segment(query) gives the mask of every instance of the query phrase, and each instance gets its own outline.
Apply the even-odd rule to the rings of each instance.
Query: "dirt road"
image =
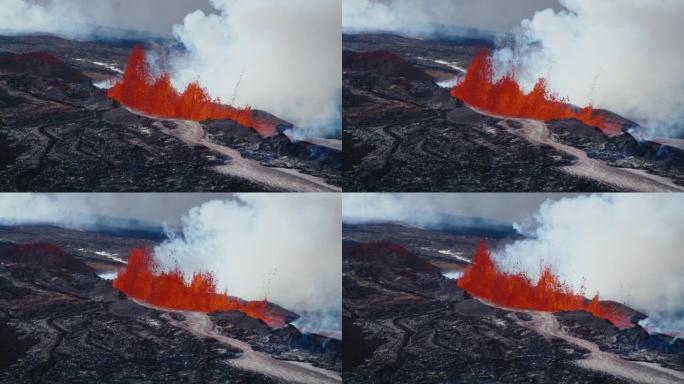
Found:
[[[508,315],[519,324],[535,331],[547,339],[558,338],[589,351],[590,353],[586,358],[575,362],[578,366],[588,369],[603,372],[607,374],[625,379],[641,384],[674,384],[684,382],[684,373],[662,367],[656,364],[625,360],[612,353],[603,351],[595,343],[567,334],[553,313],[545,312],[516,310],[519,312],[523,312],[531,316],[531,320],[527,321],[520,319],[513,311]],[[512,309],[507,310],[516,311]]]
[[[137,300],[132,300],[141,305],[158,311],[167,312],[162,315],[171,325],[187,331],[201,338],[210,338],[230,347],[240,350],[241,354],[238,358],[228,360],[227,363],[237,368],[263,374],[274,378],[283,380],[289,383],[306,384],[340,384],[342,380],[339,373],[316,367],[308,363],[278,360],[273,358],[265,353],[254,351],[248,343],[223,335],[216,330],[213,322],[207,314],[198,312],[184,311],[159,308]],[[185,320],[175,320],[169,313],[181,314]]]
[[[577,163],[561,168],[564,172],[576,176],[590,179],[613,186],[620,190],[646,192],[684,192],[684,187],[678,185],[666,178],[650,174],[642,170],[612,167],[603,161],[590,158],[585,151],[577,148],[554,141],[547,125],[542,121],[527,119],[512,118],[494,115],[471,107],[475,112],[503,120],[498,125],[534,144],[550,146],[559,151],[569,154],[577,159]],[[505,121],[515,121],[521,124],[523,128],[514,128]]]
[[[167,129],[160,121],[153,124],[163,132],[179,139],[188,144],[203,146],[217,153],[227,156],[231,159],[229,164],[217,167],[217,171],[226,175],[251,181],[275,190],[290,192],[340,192],[340,188],[328,184],[320,178],[300,173],[296,170],[266,167],[253,160],[243,158],[237,150],[211,142],[207,139],[201,124],[195,121],[183,120],[168,120],[175,123],[178,128],[174,130]]]

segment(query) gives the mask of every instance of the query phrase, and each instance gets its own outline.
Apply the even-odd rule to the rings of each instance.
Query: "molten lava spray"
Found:
[[[617,327],[624,328],[632,326],[630,319],[623,315],[612,304],[599,302],[598,294],[590,301],[585,298],[582,291],[575,293],[563,283],[559,279],[548,267],[544,267],[538,281],[534,285],[525,275],[502,272],[497,268],[485,243],[480,243],[471,264],[464,272],[463,276],[457,280],[457,286],[474,296],[504,307],[556,312],[582,310],[592,313],[594,316],[608,320]]]
[[[495,115],[542,120],[568,119],[573,118],[581,121],[585,124],[599,128],[604,133],[608,135],[617,135],[622,132],[619,124],[608,122],[605,117],[597,116],[591,106],[577,111],[567,104],[567,100],[559,98],[547,90],[547,84],[545,78],[540,78],[531,92],[526,94],[511,74],[504,76],[498,80],[495,79],[492,61],[487,50],[481,50],[469,66],[464,79],[451,90],[451,95],[474,107]]]
[[[212,119],[229,119],[247,127],[251,127],[264,136],[270,136],[276,133],[273,125],[258,123],[254,121],[251,109],[239,109],[220,104],[220,100],[214,100],[208,95],[207,91],[196,82],[190,83],[182,94],[178,93],[172,85],[170,75],[164,74],[156,79],[151,75],[145,60],[145,53],[140,47],[136,46],[132,50],[127,67],[122,79],[109,89],[108,96],[131,108],[138,110],[146,114],[160,117],[202,121]]]
[[[209,272],[193,274],[191,282],[187,284],[182,273],[178,269],[168,272],[155,273],[158,267],[153,257],[147,251],[140,249],[133,249],[129,256],[127,266],[118,270],[118,275],[113,282],[113,287],[130,297],[158,307],[201,312],[212,312],[239,311],[253,318],[259,319],[272,327],[281,327],[286,324],[283,318],[269,314],[266,301],[254,301],[246,302],[216,291],[215,276]]]

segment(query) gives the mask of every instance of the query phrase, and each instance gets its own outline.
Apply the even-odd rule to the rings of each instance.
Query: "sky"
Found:
[[[85,193],[57,194],[29,193],[25,194],[0,194],[0,221],[22,223],[39,222],[61,224],[69,226],[87,226],[93,222],[93,217],[108,217],[137,220],[156,225],[168,224],[174,226],[178,224],[182,216],[186,214],[190,209],[212,200],[230,200],[235,198],[232,194],[192,193],[107,193],[89,194]]]
[[[419,0],[343,0],[343,27],[345,31],[376,30],[400,31],[410,34],[429,34],[430,30],[429,24],[474,28],[496,32],[507,32],[520,25],[521,21],[532,16],[537,11],[549,8],[560,9],[558,0],[436,0],[429,1]]]
[[[482,218],[509,223],[524,220],[537,211],[543,202],[549,200],[559,200],[563,198],[577,196],[573,194],[521,193],[500,194],[490,193],[438,193],[380,194],[371,193],[367,194],[343,194],[343,218],[348,221],[355,221],[361,219],[381,220],[383,219],[404,221],[417,224],[428,224],[436,216],[442,214]]]
[[[100,26],[120,28],[147,32],[162,36],[171,36],[173,31],[173,25],[182,23],[185,16],[196,10],[207,12],[213,9],[208,0],[25,0],[30,4],[46,5],[50,3],[60,3],[60,5],[76,7],[89,23]]]

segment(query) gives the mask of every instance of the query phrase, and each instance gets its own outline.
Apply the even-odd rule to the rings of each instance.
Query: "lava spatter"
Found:
[[[108,90],[108,96],[126,106],[140,111],[146,114],[167,118],[173,118],[199,121],[225,119],[233,120],[243,126],[254,128],[258,132],[264,136],[270,136],[276,133],[273,125],[256,123],[250,108],[239,109],[221,104],[219,99],[212,99],[206,90],[197,82],[191,82],[181,94],[172,86],[170,74],[164,74],[154,79],[145,61],[145,53],[142,48],[136,46],[132,50],[127,67],[122,78]]]
[[[130,297],[158,307],[171,309],[210,313],[211,312],[239,311],[253,318],[259,319],[273,327],[281,327],[285,325],[285,319],[269,313],[267,301],[245,301],[228,296],[227,292],[218,292],[216,287],[215,276],[208,272],[193,274],[191,281],[187,283],[182,272],[177,269],[167,272],[160,272],[154,257],[148,251],[141,249],[133,249],[129,256],[127,266],[119,269],[117,277],[113,282],[113,287]]]
[[[538,280],[535,284],[527,277],[520,273],[509,273],[500,271],[494,262],[486,244],[482,242],[477,248],[471,264],[464,272],[462,277],[457,280],[457,286],[472,295],[500,306],[514,308],[554,312],[583,310],[591,313],[595,316],[609,321],[618,327],[623,328],[632,326],[630,319],[623,315],[609,303],[600,302],[597,293],[591,301],[585,298],[582,291],[576,293],[556,276],[548,266],[544,267]]]
[[[451,95],[471,106],[495,115],[542,120],[577,119],[587,125],[597,127],[606,135],[619,135],[622,131],[620,124],[614,123],[596,113],[591,106],[578,110],[569,105],[567,99],[560,98],[549,91],[546,79],[540,78],[530,93],[525,93],[510,72],[496,81],[491,59],[487,50],[481,50],[469,66],[465,77],[451,91]]]

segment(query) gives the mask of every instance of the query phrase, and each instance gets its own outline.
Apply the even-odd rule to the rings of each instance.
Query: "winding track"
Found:
[[[341,188],[330,185],[320,178],[304,174],[292,169],[265,167],[256,161],[244,158],[237,150],[214,143],[208,140],[201,124],[192,120],[168,119],[148,115],[130,108],[125,108],[130,112],[140,116],[157,120],[153,125],[166,134],[177,138],[189,145],[203,146],[214,152],[227,156],[231,159],[230,163],[216,168],[219,173],[229,176],[247,180],[274,190],[286,192],[341,192]],[[165,127],[160,121],[169,121],[175,123],[178,128],[174,130]]]
[[[534,144],[548,146],[577,158],[577,163],[561,168],[564,172],[576,176],[590,179],[628,191],[653,192],[684,192],[684,187],[678,185],[666,178],[647,173],[646,171],[633,169],[612,167],[603,161],[590,158],[585,151],[577,148],[554,141],[546,124],[542,121],[516,118],[494,115],[478,109],[470,107],[475,112],[502,120],[499,125],[511,132]],[[519,122],[523,127],[519,129],[511,127],[506,120]]]
[[[586,358],[576,362],[577,365],[583,368],[602,372],[617,377],[623,378],[639,384],[675,384],[684,382],[684,373],[662,367],[656,364],[625,360],[613,353],[602,351],[597,344],[568,334],[564,330],[554,314],[547,312],[501,308],[512,312],[508,316],[524,327],[531,329],[548,339],[558,338],[591,352]],[[515,312],[524,312],[533,318],[529,321],[525,321],[516,316]],[[485,304],[492,305],[490,302]]]
[[[307,363],[277,360],[261,352],[254,351],[249,344],[223,335],[216,331],[213,322],[207,314],[195,312],[163,310],[163,311],[180,313],[185,317],[185,321],[176,321],[166,314],[162,316],[175,326],[186,330],[197,336],[204,338],[211,338],[231,347],[241,350],[242,354],[236,359],[228,360],[228,363],[237,368],[259,373],[293,383],[306,384],[312,384],[319,383],[324,384],[341,383],[342,379],[338,373],[313,366]]]
[[[179,139],[188,144],[203,146],[213,151],[229,157],[231,161],[229,164],[217,167],[217,171],[226,175],[252,181],[258,184],[263,185],[275,190],[295,192],[338,192],[342,189],[330,185],[321,179],[313,176],[303,174],[295,170],[265,167],[253,160],[245,159],[237,150],[211,142],[207,139],[202,125],[198,122],[186,120],[167,120],[174,122],[179,127],[175,130],[166,129],[160,121],[153,124],[163,132]]]
[[[158,307],[130,298],[129,299],[142,306],[163,312],[162,317],[174,326],[187,331],[201,338],[210,338],[230,347],[240,350],[242,354],[237,358],[228,360],[229,364],[237,368],[263,374],[292,383],[303,384],[341,384],[342,380],[339,373],[314,366],[308,363],[278,360],[273,358],[265,353],[254,351],[248,343],[223,335],[216,331],[212,320],[207,314],[198,312],[175,310]],[[170,313],[178,313],[184,316],[185,321],[178,321],[169,316]]]

